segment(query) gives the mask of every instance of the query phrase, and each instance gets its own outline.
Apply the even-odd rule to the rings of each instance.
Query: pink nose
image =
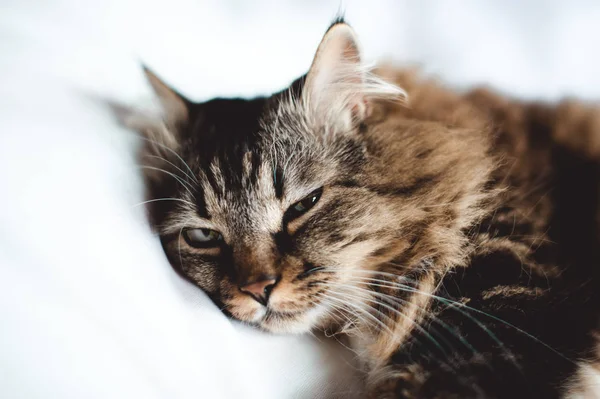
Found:
[[[240,289],[243,292],[253,297],[257,301],[262,304],[266,306],[271,292],[277,281],[275,278],[267,278],[248,284],[241,286]]]

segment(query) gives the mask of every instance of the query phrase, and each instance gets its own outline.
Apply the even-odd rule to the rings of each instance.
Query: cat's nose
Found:
[[[253,297],[257,301],[263,305],[267,305],[270,294],[277,281],[274,277],[265,277],[257,281],[247,284],[240,286],[240,290],[245,293]]]

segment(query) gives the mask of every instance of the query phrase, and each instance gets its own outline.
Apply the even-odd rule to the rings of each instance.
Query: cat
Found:
[[[249,99],[215,99],[201,103],[191,102],[146,68],[145,72],[164,110],[160,120],[128,116],[123,122],[144,135],[140,158],[148,186],[148,215],[174,268],[204,291],[228,316],[273,333],[302,333],[319,329],[344,336],[365,370],[366,398],[533,398],[591,397],[599,364],[596,343],[599,303],[599,243],[600,111],[591,104],[567,101],[554,105],[513,101],[484,88],[458,93],[411,70],[385,64],[371,70],[364,64],[354,30],[341,18],[334,21],[324,35],[308,73],[272,96]]]

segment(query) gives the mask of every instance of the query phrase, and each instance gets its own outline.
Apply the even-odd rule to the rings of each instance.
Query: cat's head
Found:
[[[446,212],[446,208],[427,211],[426,206],[462,195],[459,189],[449,189],[440,182],[451,168],[468,176],[471,165],[454,165],[457,142],[440,143],[438,127],[396,121],[398,132],[390,132],[377,109],[379,103],[402,103],[404,91],[371,75],[362,63],[354,33],[348,25],[340,21],[329,28],[319,46],[308,74],[285,90],[270,97],[249,100],[219,99],[193,104],[147,71],[148,77],[165,110],[163,123],[143,126],[146,139],[142,159],[148,183],[150,217],[172,265],[205,291],[222,309],[235,318],[275,332],[300,332],[333,323],[339,310],[353,308],[344,302],[361,300],[362,291],[347,290],[364,284],[361,273],[409,253],[406,262],[413,261],[415,251],[429,259],[436,255],[432,247],[445,240],[443,227],[433,227],[436,212]],[[400,142],[389,138],[395,134],[406,139]],[[335,287],[348,295],[335,296]],[[430,162],[431,157],[439,153],[437,162]],[[482,183],[474,178],[472,186]]]

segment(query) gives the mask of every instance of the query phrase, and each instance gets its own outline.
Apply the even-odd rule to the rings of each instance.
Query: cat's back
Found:
[[[600,362],[596,354],[600,298],[600,105],[570,99],[555,103],[527,102],[509,98],[484,87],[465,92],[454,91],[435,81],[422,79],[416,71],[386,68],[380,73],[407,91],[410,103],[405,107],[394,107],[394,113],[409,120],[434,121],[452,129],[440,130],[440,134],[448,134],[465,129],[489,137],[488,155],[496,165],[489,184],[500,189],[480,223],[468,231],[473,247],[470,255],[457,273],[449,273],[444,279],[445,293],[510,322],[574,361],[550,354],[546,348],[532,342],[519,350],[521,355],[530,350],[531,359],[540,359],[525,366],[526,374],[535,377],[537,367],[550,367],[553,375],[543,377],[554,381],[566,395],[569,387],[581,388],[585,383],[582,378],[585,370],[600,369]],[[521,335],[508,328],[502,339],[507,342],[520,339]],[[474,151],[465,144],[463,158],[468,159]],[[494,331],[501,331],[504,323],[489,322]],[[581,375],[573,376],[577,369]]]
[[[464,92],[455,91],[436,80],[423,78],[416,70],[396,68],[386,66],[377,71],[385,78],[392,81],[407,91],[409,99],[407,106],[394,107],[394,112],[402,118],[437,122],[449,127],[475,130],[490,139],[489,155],[495,159],[498,166],[495,172],[496,183],[508,192],[504,199],[511,208],[520,209],[523,218],[538,219],[535,223],[540,231],[552,228],[555,234],[567,234],[578,237],[580,245],[595,246],[600,235],[597,228],[600,218],[600,104],[568,99],[553,103],[520,101],[500,94],[489,88],[477,88]],[[465,146],[465,158],[471,150]]]
[[[395,104],[385,108],[385,116],[392,121],[388,141],[403,140],[402,136],[414,134],[404,127],[394,128],[395,124],[401,125],[437,123],[440,127],[437,132],[418,130],[419,140],[447,140],[447,135],[456,135],[460,144],[461,162],[469,162],[483,153],[496,165],[490,183],[500,190],[482,223],[489,239],[507,239],[511,245],[523,245],[525,254],[539,252],[538,264],[581,272],[579,278],[600,278],[600,105],[569,99],[554,103],[520,101],[500,94],[488,88],[477,88],[463,92],[452,89],[437,80],[425,78],[418,70],[398,68],[385,64],[375,72],[407,91],[408,104]],[[469,169],[489,166],[479,161]],[[466,172],[463,179],[471,178]],[[400,145],[400,151],[407,146]],[[395,154],[399,159],[403,154]],[[429,162],[437,162],[430,157]]]
[[[408,106],[395,109],[405,117],[421,120],[437,121],[454,127],[488,129],[495,135],[497,149],[515,156],[524,156],[558,147],[562,147],[576,154],[579,158],[600,161],[600,99],[596,102],[585,102],[570,97],[557,102],[523,101],[503,95],[491,88],[479,87],[464,92],[455,90],[436,79],[425,78],[417,69],[397,68],[387,65],[378,69],[377,73],[406,90],[409,97]]]

